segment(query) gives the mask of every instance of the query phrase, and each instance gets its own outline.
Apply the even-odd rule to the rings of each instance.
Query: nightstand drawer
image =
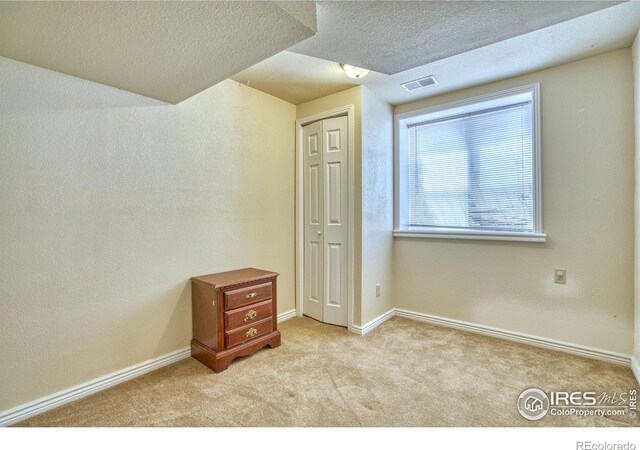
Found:
[[[269,317],[260,321],[247,326],[228,331],[225,334],[226,346],[229,347],[240,344],[265,334],[273,331],[273,317]]]
[[[268,317],[272,316],[273,308],[272,299],[266,301],[235,309],[224,313],[225,317],[225,328],[229,330],[251,324],[262,320]]]
[[[260,301],[272,298],[272,282],[258,284],[229,291],[224,293],[225,301],[225,309],[231,309],[240,307],[246,305],[256,303]]]

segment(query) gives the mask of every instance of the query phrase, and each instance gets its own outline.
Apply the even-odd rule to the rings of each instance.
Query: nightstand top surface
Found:
[[[279,274],[274,272],[253,268],[246,268],[242,269],[218,273],[192,277],[191,280],[197,282],[209,285],[217,288],[221,288],[227,286],[266,279],[278,276]]]

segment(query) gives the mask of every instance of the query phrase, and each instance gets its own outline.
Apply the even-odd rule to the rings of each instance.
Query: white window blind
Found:
[[[527,102],[452,118],[442,119],[409,127],[409,166],[414,170],[409,170],[410,226],[424,226],[489,229],[511,231],[533,231],[533,207],[531,113],[531,102]]]
[[[421,230],[428,233],[474,233],[541,234],[536,216],[538,208],[536,190],[536,147],[534,141],[534,96],[520,93],[510,96],[494,97],[490,100],[470,102],[462,106],[458,104],[450,109],[440,107],[435,113],[419,114],[400,121],[399,132],[406,134],[399,140],[404,148],[399,149],[401,171],[395,175],[400,177],[400,203],[402,222],[397,230]]]

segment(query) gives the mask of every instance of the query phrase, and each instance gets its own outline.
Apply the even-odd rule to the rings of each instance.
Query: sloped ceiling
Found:
[[[79,1],[57,2],[18,2],[0,2],[0,55],[9,58],[122,89],[171,103],[177,103],[313,35],[316,30],[315,2],[255,2],[251,1],[137,2],[122,1],[108,2]]]
[[[288,50],[310,56],[349,64],[386,74],[393,74],[478,48],[612,6],[621,2],[601,1],[349,1],[345,2],[323,1],[317,3],[318,17],[318,33]]]

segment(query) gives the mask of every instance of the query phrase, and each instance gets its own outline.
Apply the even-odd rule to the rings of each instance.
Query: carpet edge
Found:
[[[563,352],[586,357],[611,363],[631,367],[631,356],[605,350],[588,347],[556,340],[477,324],[421,313],[395,308],[394,315],[414,320],[475,333],[539,347]]]
[[[181,349],[97,378],[91,380],[40,398],[7,410],[0,412],[0,427],[6,427],[26,419],[106,389],[166,366],[187,358],[191,356],[190,347]]]

